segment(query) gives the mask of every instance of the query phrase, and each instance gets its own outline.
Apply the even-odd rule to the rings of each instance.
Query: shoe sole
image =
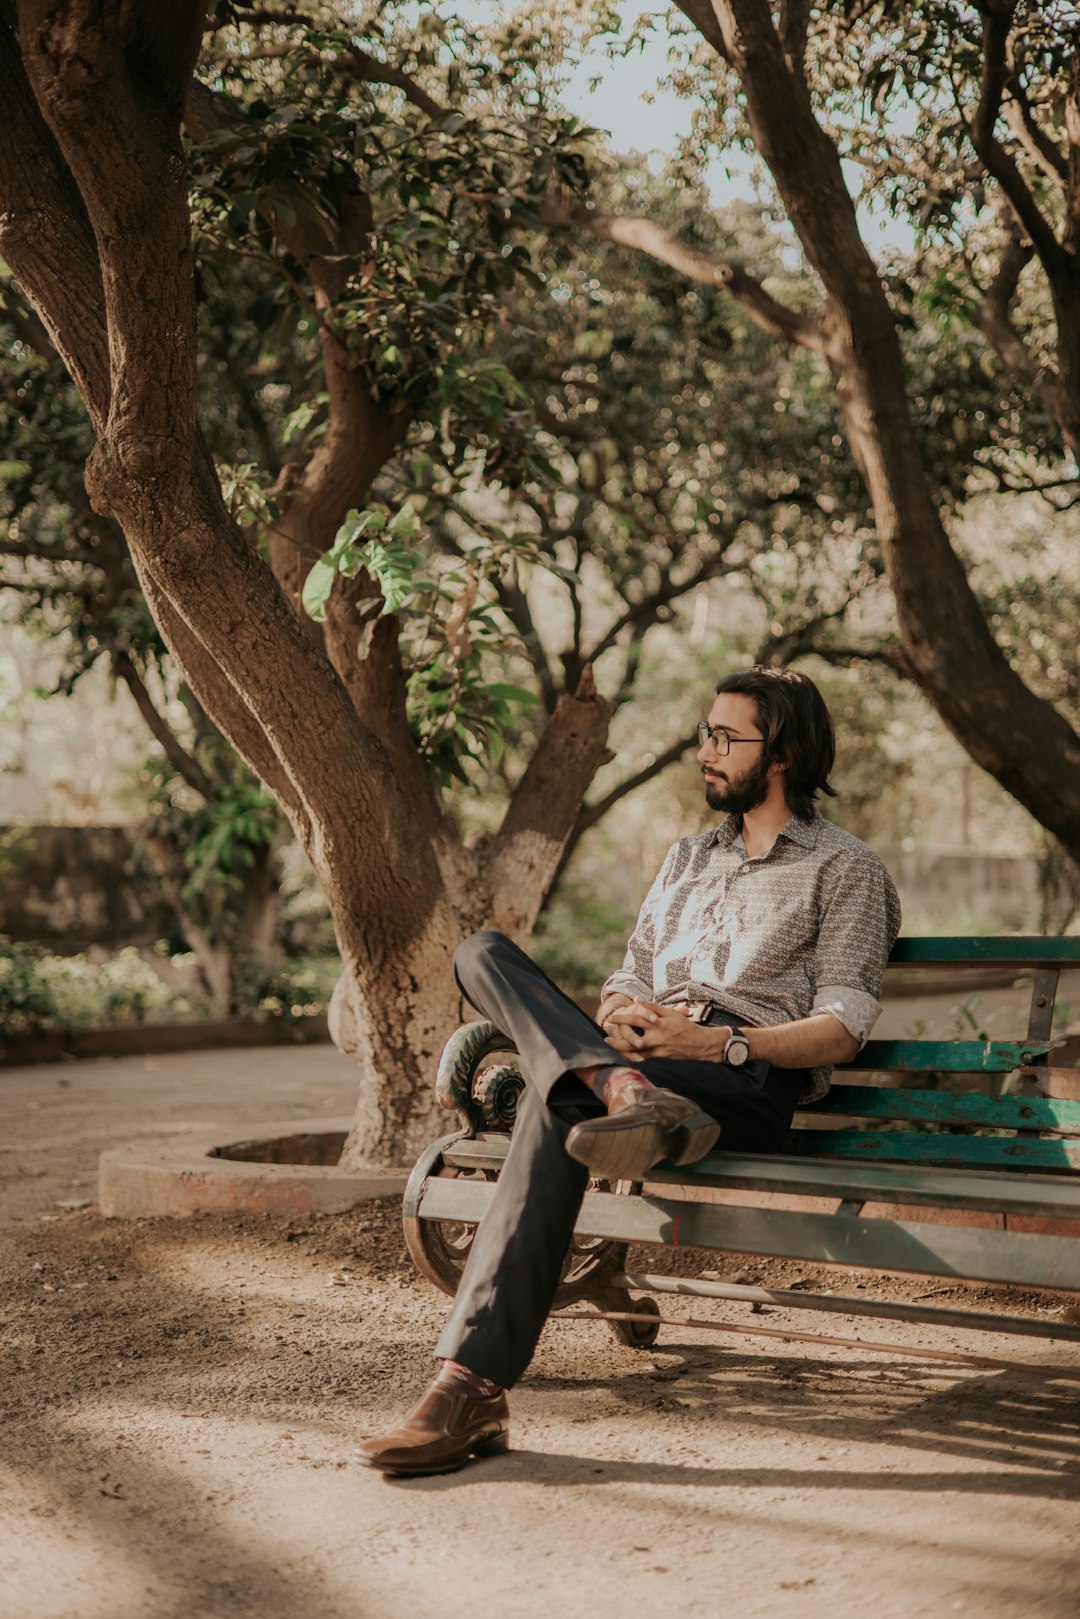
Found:
[[[700,1111],[690,1115],[667,1133],[654,1124],[629,1125],[625,1130],[612,1129],[596,1130],[584,1125],[576,1126],[567,1139],[566,1147],[569,1155],[589,1169],[596,1177],[611,1181],[639,1178],[658,1163],[667,1160],[679,1166],[696,1162],[707,1154],[718,1138],[721,1129],[714,1119]]]
[[[597,1178],[613,1181],[638,1178],[663,1157],[663,1134],[656,1125],[643,1123],[636,1125],[628,1125],[625,1129],[596,1131],[585,1124],[575,1127],[567,1138],[566,1149],[569,1155],[587,1168]]]
[[[449,1462],[412,1466],[403,1463],[385,1464],[377,1460],[359,1456],[360,1465],[382,1472],[386,1477],[415,1477],[449,1473],[460,1470],[473,1460],[506,1454],[510,1448],[508,1432],[476,1443],[464,1456]]]

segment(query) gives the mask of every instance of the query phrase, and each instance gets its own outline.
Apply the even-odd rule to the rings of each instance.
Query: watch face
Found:
[[[749,1046],[747,1040],[742,1036],[735,1034],[728,1041],[725,1053],[725,1059],[731,1066],[742,1066],[747,1061],[749,1054]]]

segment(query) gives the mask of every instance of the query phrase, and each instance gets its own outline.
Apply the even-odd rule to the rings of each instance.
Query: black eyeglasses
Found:
[[[742,738],[730,736],[726,730],[710,728],[707,722],[698,723],[697,732],[700,747],[704,748],[711,742],[716,753],[722,757],[728,754],[733,743],[748,742],[765,742],[763,737]]]

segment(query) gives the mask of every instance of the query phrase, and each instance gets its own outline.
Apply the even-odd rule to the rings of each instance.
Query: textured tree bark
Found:
[[[528,938],[549,888],[562,863],[563,852],[572,837],[580,811],[584,787],[601,764],[613,757],[605,746],[613,707],[597,694],[591,666],[586,666],[575,695],[560,698],[504,819],[487,864],[488,911],[493,924],[520,942]]]

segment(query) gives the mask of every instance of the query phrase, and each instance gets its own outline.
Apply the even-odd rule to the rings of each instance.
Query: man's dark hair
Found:
[[[716,685],[716,693],[748,696],[755,702],[758,724],[765,738],[765,756],[785,766],[785,796],[794,815],[807,822],[813,818],[815,799],[819,791],[830,797],[838,796],[827,780],[835,760],[835,734],[831,716],[817,687],[808,677],[793,669],[759,666],[727,675]]]

